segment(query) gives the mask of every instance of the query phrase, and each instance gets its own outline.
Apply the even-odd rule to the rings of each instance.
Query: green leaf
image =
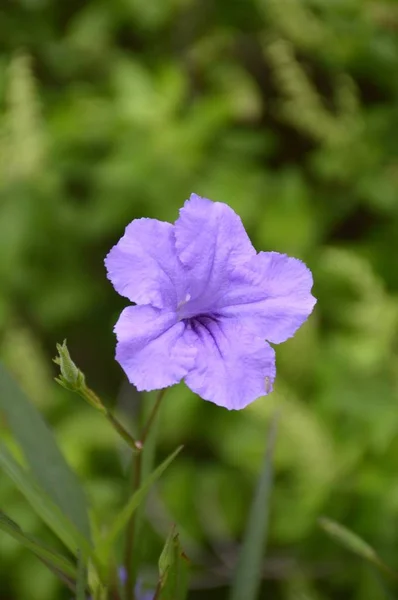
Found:
[[[21,448],[25,459],[34,477],[40,486],[69,519],[87,540],[90,536],[90,528],[85,496],[82,488],[76,476],[65,460],[55,441],[53,434],[48,428],[40,413],[28,399],[0,362],[0,413],[4,414],[7,424]]]
[[[322,529],[331,537],[336,540],[351,552],[361,557],[396,579],[398,578],[398,574],[391,570],[382,560],[370,545],[356,534],[340,524],[330,519],[322,517],[318,521]]]
[[[164,547],[160,556],[158,564],[160,581],[164,581],[167,575],[169,569],[173,563],[174,555],[174,539],[176,535],[175,532],[175,528],[174,525],[166,540]]]
[[[230,596],[230,600],[256,600],[261,581],[261,567],[266,543],[269,509],[269,502],[272,485],[273,465],[273,455],[277,429],[278,412],[273,417],[268,434],[267,446],[262,470],[250,511],[242,547],[240,553]]]
[[[83,556],[80,551],[78,554],[78,566],[76,584],[76,600],[86,600],[87,573],[86,565]]]
[[[0,443],[0,466],[11,479],[19,490],[30,504],[40,518],[50,527],[57,536],[75,556],[80,548],[87,559],[92,555],[92,549],[90,543],[69,520],[43,490],[39,488],[29,473],[25,471],[8,451],[4,445]]]
[[[120,533],[125,529],[133,513],[143,500],[145,497],[149,489],[159,478],[170,464],[183,448],[183,446],[180,446],[147,477],[141,486],[132,496],[115,520],[110,530],[107,535],[99,545],[97,552],[97,556],[104,558],[108,555],[110,549]]]
[[[0,510],[0,530],[6,533],[22,544],[22,545],[30,550],[48,566],[51,566],[53,571],[60,571],[64,576],[75,579],[76,575],[76,567],[66,558],[53,550],[46,547],[40,542],[33,537],[23,532],[19,525],[12,520]]]
[[[157,597],[160,600],[184,600],[187,594],[188,582],[188,572],[189,562],[182,549],[178,534],[173,526],[159,559],[159,591]]]

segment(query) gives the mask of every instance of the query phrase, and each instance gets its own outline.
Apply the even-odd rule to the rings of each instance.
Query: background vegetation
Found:
[[[264,567],[264,598],[291,600],[373,600],[384,597],[383,585],[371,569],[326,538],[316,521],[323,514],[338,520],[369,540],[391,566],[398,564],[398,145],[398,2],[362,0],[78,0],[2,0],[0,10],[0,355],[55,429],[60,444],[104,517],[119,507],[123,496],[123,467],[112,430],[91,409],[53,383],[55,342],[67,337],[72,355],[87,375],[89,384],[130,419],[143,398],[128,387],[114,358],[113,324],[125,303],[107,282],[102,260],[130,220],[144,215],[172,221],[191,191],[228,203],[239,212],[257,249],[282,251],[304,259],[315,274],[316,312],[295,338],[277,348],[278,372],[276,393],[235,414],[202,401],[180,385],[166,396],[160,427],[160,455],[184,442],[185,450],[167,472],[148,503],[147,564],[156,559],[171,519],[180,523],[186,550],[198,568],[193,578],[192,599],[223,598],[263,453],[268,421],[276,405],[282,406],[277,448],[270,535]],[[68,598],[48,572],[26,551],[1,535],[0,567],[1,599],[32,600]],[[0,504],[30,532],[44,535],[37,519],[6,478],[0,478]]]

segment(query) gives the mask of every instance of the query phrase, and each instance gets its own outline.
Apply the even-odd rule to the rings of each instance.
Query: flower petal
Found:
[[[291,337],[310,315],[316,302],[315,298],[311,294],[313,281],[311,272],[302,261],[274,252],[261,252],[243,267],[236,270],[231,279],[231,285],[218,307],[222,314],[240,319],[247,325],[270,342],[275,343],[280,343]]]
[[[134,384],[140,392],[163,388],[179,382],[194,365],[196,350],[188,344],[183,335],[186,327],[183,322],[178,322],[174,313],[162,311],[147,305],[148,306],[131,306],[124,309],[115,327],[118,342],[116,350],[116,359],[124,370],[130,382]]]
[[[174,226],[169,223],[151,219],[144,218],[132,221],[127,227],[124,235],[108,254],[105,260],[105,264],[108,271],[108,277],[113,284],[117,292],[138,304],[151,304],[157,308],[174,307],[178,304],[177,297],[180,285],[183,285],[182,266],[177,257],[174,244]]]
[[[272,384],[275,377],[275,357],[274,350],[263,340],[244,328],[237,320],[233,319],[216,320],[210,317],[202,317],[194,322],[190,329],[188,326],[185,335],[198,350],[194,368],[187,374],[185,381],[190,389],[205,399],[228,409],[241,409],[261,396],[268,394],[272,391]]]
[[[255,251],[246,233],[240,218],[230,207],[225,204],[211,201],[193,193],[180,212],[180,216],[175,225],[176,250],[180,260],[190,273],[189,277],[191,284],[188,291],[193,302],[197,299],[201,299],[201,310],[207,310],[210,301],[220,294],[227,284],[228,273],[238,265],[248,260],[255,255]],[[197,312],[198,304],[194,307],[192,303],[192,313]]]

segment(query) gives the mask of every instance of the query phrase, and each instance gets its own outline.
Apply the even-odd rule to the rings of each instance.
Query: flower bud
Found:
[[[54,359],[54,363],[60,366],[60,376],[56,380],[64,387],[73,391],[80,391],[85,385],[85,378],[82,372],[77,367],[71,358],[66,344],[66,340],[61,344],[56,345],[59,355]]]
[[[105,408],[98,397],[86,384],[84,375],[72,360],[66,344],[66,340],[65,339],[62,345],[57,344],[58,356],[53,360],[60,368],[60,376],[55,380],[66,389],[79,394],[90,404],[94,407],[103,412],[105,412]]]

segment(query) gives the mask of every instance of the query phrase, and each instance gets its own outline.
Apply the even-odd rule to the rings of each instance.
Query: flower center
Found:
[[[217,316],[213,309],[213,302],[205,301],[202,297],[192,298],[191,294],[187,293],[184,299],[178,303],[176,310],[178,321],[183,321],[187,324],[193,320],[199,320],[199,322],[208,315],[213,316]]]
[[[221,325],[219,319],[219,315],[210,313],[206,314],[200,314],[184,319],[185,324],[203,341],[207,338],[210,339],[217,349],[221,357],[223,356],[220,344],[222,333]]]
[[[190,326],[190,328],[194,331],[199,335],[200,330],[204,329],[210,333],[212,328],[218,321],[216,315],[208,314],[200,314],[195,316],[194,316],[184,320],[186,324]]]
[[[210,336],[216,346],[220,351],[217,341],[217,334],[220,327],[219,322],[219,315],[215,312],[203,310],[203,306],[191,299],[191,295],[187,293],[184,300],[180,301],[177,307],[178,320],[183,321],[185,325],[195,333],[199,338],[203,338],[206,336]]]

